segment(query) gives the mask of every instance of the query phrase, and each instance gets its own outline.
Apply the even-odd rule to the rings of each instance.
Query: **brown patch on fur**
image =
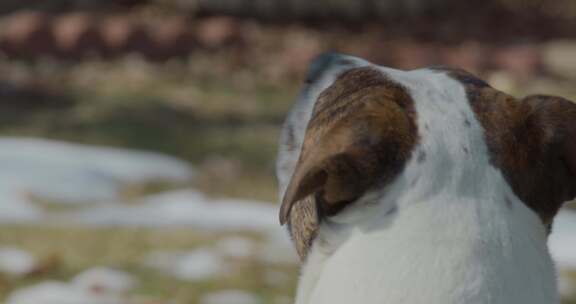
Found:
[[[412,99],[403,87],[391,81],[380,72],[368,67],[352,69],[340,75],[332,85],[320,94],[307,129],[300,158],[294,174],[285,194],[280,213],[281,223],[288,222],[291,234],[301,258],[304,258],[317,232],[319,224],[323,217],[334,215],[351,204],[371,189],[387,184],[402,170],[417,140],[415,121],[416,115]]]
[[[538,214],[545,226],[550,226],[554,217],[563,203],[574,198],[576,194],[576,105],[569,101],[559,97],[545,96],[530,96],[520,100],[494,89],[472,75],[460,70],[447,71],[452,77],[458,80],[465,86],[470,103],[478,119],[485,131],[485,137],[491,156],[491,161],[494,166],[500,168],[517,196],[530,208]]]
[[[316,237],[319,226],[319,216],[317,211],[317,207],[314,195],[310,195],[303,199],[292,207],[291,215],[289,218],[288,226],[291,237],[298,254],[302,260],[306,257],[310,247],[312,246],[312,242]]]

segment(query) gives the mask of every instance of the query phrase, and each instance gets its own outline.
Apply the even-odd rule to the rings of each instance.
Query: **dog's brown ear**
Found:
[[[300,155],[283,197],[280,213],[280,223],[287,223],[291,236],[303,260],[316,235],[322,220],[326,217],[335,215],[344,208],[354,202],[372,188],[380,188],[392,179],[401,169],[408,159],[417,139],[413,103],[409,94],[403,87],[390,81],[381,71],[368,67],[349,69],[337,77],[333,84],[321,93],[316,102],[304,138]]]
[[[298,166],[283,198],[280,215],[280,220],[283,225],[289,217],[293,205],[310,195],[317,195],[322,204],[319,208],[329,215],[333,214],[343,208],[347,204],[353,201],[362,195],[373,182],[373,174],[369,168],[365,168],[366,161],[372,158],[369,154],[369,150],[357,151],[352,147],[333,155],[328,151],[324,159],[314,159],[304,162]]]
[[[530,114],[530,118],[536,121],[535,125],[540,131],[540,143],[547,146],[551,149],[556,149],[572,174],[576,175],[576,103],[560,97],[543,95],[533,95],[524,98],[523,102],[527,103],[531,107]]]
[[[283,225],[288,219],[293,205],[311,195],[320,196],[322,202],[326,206],[316,206],[325,208],[349,202],[357,198],[364,189],[361,185],[367,183],[368,176],[362,176],[361,164],[357,163],[356,157],[369,157],[369,150],[355,151],[352,141],[351,135],[337,134],[342,132],[334,130],[329,134],[325,134],[320,142],[303,152],[292,178],[284,195],[280,212],[280,220]]]
[[[357,199],[378,182],[384,183],[401,169],[407,159],[416,140],[416,133],[413,118],[409,113],[386,95],[381,95],[387,91],[378,92],[366,92],[365,98],[372,97],[371,101],[360,102],[348,113],[339,117],[314,117],[308,128],[301,155],[291,180],[283,198],[280,214],[281,224],[287,223],[293,205],[311,195],[315,196],[315,203],[322,216],[332,216]]]
[[[576,176],[576,117],[574,117],[575,120],[569,125],[570,131],[566,137],[566,139],[564,142],[564,154],[565,160],[571,171],[574,176]],[[575,182],[576,185],[576,179]]]

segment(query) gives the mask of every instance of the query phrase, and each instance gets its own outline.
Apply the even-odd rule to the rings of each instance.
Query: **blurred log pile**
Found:
[[[227,18],[211,18],[191,24],[185,16],[176,16],[169,18],[145,21],[128,15],[96,15],[83,12],[53,15],[41,12],[25,12],[14,14],[0,20],[0,52],[10,58],[29,59],[39,57],[51,57],[68,60],[77,60],[90,57],[97,57],[107,59],[130,53],[137,53],[152,61],[162,61],[176,57],[186,57],[194,48],[202,48],[206,49],[219,48],[238,42],[238,32],[235,28],[233,19]]]
[[[133,53],[155,63],[174,59],[189,60],[199,53],[208,54],[223,53],[218,63],[228,61],[243,68],[256,67],[272,77],[281,77],[301,74],[312,57],[323,51],[336,50],[362,56],[378,63],[404,68],[411,68],[440,64],[458,66],[476,72],[504,69],[522,78],[548,71],[550,58],[564,58],[553,63],[560,69],[576,50],[572,39],[576,39],[576,0],[488,0],[475,3],[452,0],[314,0],[84,0],[80,1],[64,0],[44,1],[46,7],[38,7],[38,3],[31,0],[2,0],[0,4],[0,56],[10,59],[34,60],[47,57],[68,61],[75,61],[96,58],[108,60]],[[562,46],[552,48],[563,56],[548,56],[551,42]],[[18,11],[18,6],[27,3],[37,11]]]
[[[336,24],[350,28],[361,28],[367,24],[376,24],[385,29],[389,35],[408,34],[415,38],[439,41],[458,41],[464,39],[473,39],[491,42],[515,39],[532,39],[543,40],[576,36],[576,0],[486,0],[473,2],[457,0],[256,0],[50,0],[46,1],[26,0],[1,0],[0,5],[0,15],[10,14],[19,10],[32,10],[53,13],[88,12],[106,14],[151,10],[188,17],[192,19],[207,16],[226,16],[253,20],[268,24],[291,24],[296,23],[320,27],[330,27]]]
[[[164,2],[174,2],[179,9],[194,9],[195,15],[226,15],[274,23],[301,22],[313,25],[319,25],[335,23],[345,24],[352,27],[361,24],[376,23],[385,28],[390,33],[408,33],[420,39],[447,40],[475,39],[491,41],[523,38],[549,39],[576,35],[576,0],[493,0],[471,1],[449,0],[276,0],[166,0]]]

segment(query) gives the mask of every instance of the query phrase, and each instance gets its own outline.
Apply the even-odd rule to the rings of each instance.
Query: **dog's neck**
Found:
[[[482,127],[466,100],[464,88],[456,82],[444,76],[431,74],[426,79],[437,79],[442,82],[442,90],[425,90],[408,77],[398,77],[411,92],[414,100],[421,138],[403,172],[386,188],[385,193],[368,193],[351,208],[325,222],[320,231],[303,270],[297,304],[350,303],[376,304],[381,303],[424,303],[437,304],[484,303],[498,304],[519,303],[558,303],[554,269],[546,248],[546,231],[537,215],[516,197],[500,171],[491,165]],[[465,121],[462,126],[455,126],[454,121]]]
[[[546,247],[546,232],[538,217],[520,202],[516,200],[512,201],[513,209],[507,209],[499,201],[462,196],[438,195],[423,201],[402,202],[398,209],[377,220],[357,225],[335,224],[323,224],[302,271],[297,304],[352,303],[415,303],[448,304],[472,303],[487,304],[527,303],[531,304],[558,303],[554,268]]]

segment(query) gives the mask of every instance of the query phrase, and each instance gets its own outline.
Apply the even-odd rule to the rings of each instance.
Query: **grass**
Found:
[[[32,253],[42,261],[43,267],[35,273],[20,279],[0,278],[0,298],[4,298],[11,290],[45,280],[67,280],[83,270],[98,265],[105,265],[127,271],[137,277],[140,283],[135,293],[141,296],[166,301],[171,300],[175,303],[195,303],[203,294],[222,289],[241,289],[252,292],[262,297],[266,303],[271,303],[279,296],[291,296],[294,288],[294,280],[283,286],[272,286],[263,278],[268,270],[284,273],[291,278],[297,278],[296,271],[293,267],[267,265],[255,259],[236,261],[230,275],[216,280],[193,282],[180,280],[143,266],[142,261],[147,253],[157,250],[186,250],[210,245],[226,235],[214,233],[197,232],[186,229],[148,229],[108,228],[96,229],[77,226],[3,226],[0,232],[0,244],[20,247]],[[255,236],[243,235],[257,240]]]

